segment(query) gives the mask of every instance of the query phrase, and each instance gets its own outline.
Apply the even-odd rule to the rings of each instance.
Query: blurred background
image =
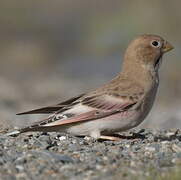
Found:
[[[154,0],[150,1],[138,0],[134,1],[118,0],[111,1],[109,0],[50,0],[0,0],[0,117],[1,127],[14,126],[22,126],[38,119],[37,116],[28,116],[20,117],[15,115],[17,112],[36,108],[57,103],[70,97],[92,89],[110,80],[120,71],[121,63],[125,49],[130,41],[136,36],[145,33],[151,33],[160,35],[169,41],[175,46],[174,50],[164,56],[164,60],[161,70],[161,82],[158,95],[153,109],[146,120],[140,127],[155,128],[181,128],[181,103],[180,99],[181,95],[181,24],[181,14],[180,9],[181,5],[181,1],[160,1]]]

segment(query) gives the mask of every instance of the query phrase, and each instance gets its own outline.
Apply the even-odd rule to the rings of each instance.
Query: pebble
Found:
[[[66,140],[66,136],[62,136],[57,139],[61,140],[59,141]]]

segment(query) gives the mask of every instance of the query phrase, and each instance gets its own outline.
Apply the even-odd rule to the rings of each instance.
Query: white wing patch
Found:
[[[88,112],[94,110],[94,108],[89,107],[85,105],[83,105],[80,103],[76,105],[72,108],[68,110],[63,112],[64,113],[60,113],[56,114],[56,113],[48,117],[51,119],[51,122],[49,122],[43,125],[44,126],[54,126],[57,121],[59,120],[61,121],[67,119],[76,115],[77,115]]]

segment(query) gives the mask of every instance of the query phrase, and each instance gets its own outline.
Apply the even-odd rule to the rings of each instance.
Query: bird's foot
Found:
[[[101,140],[105,140],[116,141],[120,141],[122,138],[114,136],[104,136],[102,135],[98,138]]]

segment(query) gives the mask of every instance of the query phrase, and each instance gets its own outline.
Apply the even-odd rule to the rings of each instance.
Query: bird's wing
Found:
[[[75,123],[103,118],[111,115],[117,113],[124,112],[128,110],[136,108],[140,103],[143,99],[144,95],[144,89],[138,85],[131,81],[123,77],[120,79],[114,79],[109,83],[96,90],[84,95],[82,95],[59,104],[57,109],[53,109],[53,113],[46,119],[44,119],[28,127],[21,129],[20,132],[39,130],[44,127],[48,128],[49,127],[68,125]],[[22,113],[25,114],[35,113],[42,112],[50,112],[51,108],[49,106],[49,110],[42,108],[43,109]]]
[[[43,128],[66,125],[69,125],[75,123],[103,118],[117,113],[123,112],[131,108],[136,104],[137,104],[140,98],[140,93],[136,97],[136,94],[134,94],[134,99],[133,96],[123,96],[113,93],[112,95],[109,91],[109,94],[104,94],[106,93],[94,95],[96,94],[94,94],[81,97],[78,104],[77,103],[67,110],[66,110],[62,112],[62,110],[56,112],[47,118],[21,130],[20,129],[21,132],[30,131],[35,129],[37,130]]]
[[[74,102],[78,102],[77,100],[83,96],[85,94],[82,94],[80,95],[67,100],[55,105],[49,106],[44,107],[28,111],[19,113],[17,115],[33,114],[45,114],[56,113],[54,112],[59,111],[63,109],[66,109],[66,107],[70,107],[73,103],[74,105]]]
[[[91,97],[87,97],[82,100],[79,104],[70,110],[64,112],[63,114],[66,116],[66,112],[67,112],[67,116],[70,112],[70,117],[66,118],[65,119],[61,118],[62,113],[60,112],[55,113],[51,118],[47,124],[45,122],[45,126],[51,126],[67,124],[85,121],[100,119],[116,113],[125,111],[129,108],[130,108],[138,102],[132,99],[128,98],[127,99],[123,98],[118,98],[113,96],[107,95],[102,95],[104,96],[94,97],[96,96]],[[82,113],[81,111],[82,108]]]

